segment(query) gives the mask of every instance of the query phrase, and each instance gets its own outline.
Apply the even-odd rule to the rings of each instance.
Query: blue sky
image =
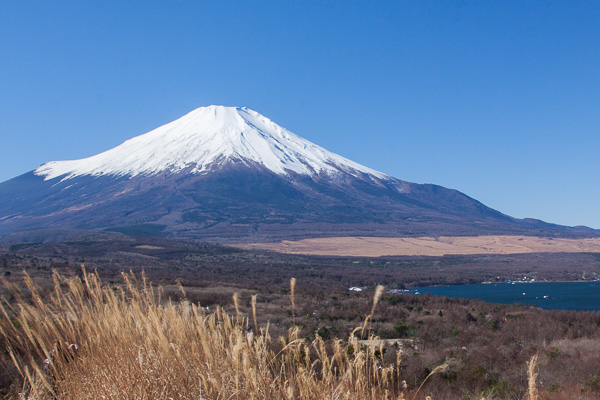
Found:
[[[336,153],[399,178],[420,183],[434,183],[459,190],[511,216],[539,218],[551,222],[600,228],[600,2],[564,1],[411,1],[273,1],[269,2],[201,1],[99,1],[65,2],[0,0],[0,182],[26,172],[47,161],[80,158],[99,153],[178,117],[199,106],[218,104],[250,107],[292,131]]]

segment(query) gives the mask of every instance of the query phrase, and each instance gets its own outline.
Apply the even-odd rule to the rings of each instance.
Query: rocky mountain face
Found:
[[[79,160],[49,162],[30,172],[0,184],[0,235],[7,237],[26,230],[36,237],[56,236],[55,232],[114,231],[139,235],[227,241],[260,241],[322,236],[364,235],[395,236],[506,234],[513,233],[535,235],[578,236],[595,234],[594,230],[558,226],[535,220],[518,220],[490,208],[460,192],[439,186],[409,183],[371,169],[332,153],[286,130],[255,111],[244,108],[210,106],[197,109],[174,121],[95,156]]]

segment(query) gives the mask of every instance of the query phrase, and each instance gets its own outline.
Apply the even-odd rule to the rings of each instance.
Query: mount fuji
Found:
[[[112,231],[141,235],[228,241],[276,240],[320,236],[375,235],[381,236],[470,235],[509,233],[556,235],[581,235],[591,232],[587,229],[565,227],[534,220],[515,219],[490,208],[460,192],[435,185],[406,182],[348,160],[296,135],[256,112],[246,108],[211,106],[199,108],[170,123],[131,139],[112,149],[94,156],[78,160],[48,162],[34,170],[0,184],[0,236],[24,231],[49,236],[49,232],[88,231]]]

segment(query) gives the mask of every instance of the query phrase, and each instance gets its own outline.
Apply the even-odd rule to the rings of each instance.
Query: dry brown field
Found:
[[[593,238],[575,239],[521,236],[512,235],[495,235],[491,236],[457,237],[450,236],[409,238],[377,237],[346,237],[314,238],[295,241],[284,241],[273,243],[257,243],[237,244],[236,247],[252,250],[267,250],[289,254],[297,254],[331,256],[370,257],[393,256],[434,256],[457,255],[494,254],[562,253],[600,253],[600,238]]]

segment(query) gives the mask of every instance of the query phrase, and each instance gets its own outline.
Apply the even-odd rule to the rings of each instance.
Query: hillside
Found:
[[[56,230],[111,231],[150,236],[214,240],[223,242],[264,241],[330,236],[416,236],[512,234],[558,236],[581,236],[598,235],[593,229],[558,226],[535,220],[519,220],[501,213],[458,191],[435,185],[410,183],[371,169],[328,151],[286,130],[260,114],[245,108],[210,106],[197,109],[174,121],[95,156],[78,160],[49,162],[30,172],[0,184],[0,234],[3,241],[18,241],[8,234],[26,231],[45,240],[59,235]],[[33,240],[26,235],[19,239]]]

